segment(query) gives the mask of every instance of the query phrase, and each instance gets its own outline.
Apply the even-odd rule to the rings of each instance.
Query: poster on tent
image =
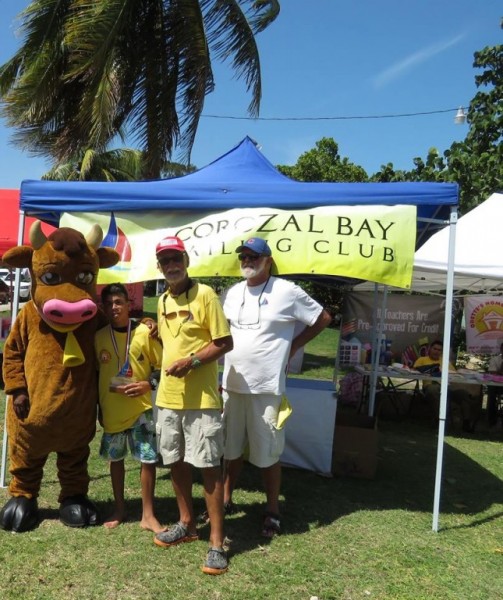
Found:
[[[388,294],[384,310],[383,331],[378,347],[380,364],[399,363],[411,367],[418,357],[426,354],[428,346],[435,340],[442,339],[445,308],[445,298],[403,294]],[[371,363],[371,347],[374,335],[373,320],[374,303],[377,308],[376,322],[380,322],[382,311],[382,294],[378,294],[376,305],[374,301],[374,294],[370,292],[355,292],[346,295],[342,310],[341,339],[339,353],[339,361],[341,365]]]
[[[483,354],[498,353],[501,343],[503,343],[503,297],[481,296],[467,296],[465,299],[465,315],[466,341],[467,351],[474,353]]]
[[[100,271],[99,283],[135,282],[162,278],[155,260],[155,246],[165,236],[178,236],[183,240],[190,259],[190,275],[195,276],[240,276],[240,271],[235,249],[248,239],[256,236],[266,238],[272,250],[275,271],[281,274],[318,274],[354,277],[408,289],[411,283],[416,233],[416,207],[405,205],[384,206],[366,205],[362,206],[329,206],[298,210],[286,210],[266,208],[242,208],[210,213],[179,211],[171,213],[167,211],[102,213],[64,213],[59,224],[72,227],[86,234],[95,223],[101,226],[105,235],[102,245],[116,248],[122,260],[114,267]]]

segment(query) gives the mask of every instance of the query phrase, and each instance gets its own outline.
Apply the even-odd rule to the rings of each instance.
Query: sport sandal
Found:
[[[159,546],[164,547],[168,547],[187,542],[197,541],[199,538],[197,533],[189,533],[188,528],[183,523],[179,522],[164,531],[157,533],[154,538],[154,543]]]
[[[238,512],[238,507],[231,501],[224,504],[224,517],[232,515]],[[210,521],[209,515],[207,509],[205,511],[198,515],[197,519],[200,524],[208,524]]]
[[[228,561],[227,556],[225,550],[221,547],[209,547],[206,560],[202,568],[202,571],[207,574],[214,575],[219,575],[227,572],[228,568]]]
[[[270,512],[265,512],[261,535],[266,538],[271,539],[276,536],[280,534],[281,530],[280,515]]]

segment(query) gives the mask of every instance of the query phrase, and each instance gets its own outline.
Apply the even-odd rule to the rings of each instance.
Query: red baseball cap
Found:
[[[183,241],[179,238],[175,236],[170,236],[165,238],[164,238],[157,244],[156,249],[156,255],[157,255],[164,251],[171,251],[186,252],[185,247]]]

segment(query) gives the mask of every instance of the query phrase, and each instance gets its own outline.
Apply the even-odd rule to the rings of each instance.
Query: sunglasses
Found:
[[[254,262],[263,256],[265,255],[261,254],[247,254],[240,253],[238,256],[239,261],[243,261],[243,260],[247,259]]]
[[[172,262],[179,264],[183,262],[184,255],[181,253],[178,254],[170,256],[159,257],[158,259],[158,263],[162,266],[168,265],[171,261]]]
[[[168,313],[167,314],[163,313],[163,315],[166,319],[171,320],[175,319],[178,315],[181,319],[184,319],[184,322],[191,320],[191,312],[188,310],[181,310],[177,312],[176,311]]]

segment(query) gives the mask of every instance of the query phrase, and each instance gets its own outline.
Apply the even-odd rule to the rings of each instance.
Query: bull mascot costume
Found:
[[[99,524],[98,510],[87,497],[89,482],[87,464],[90,451],[89,445],[95,434],[98,398],[96,364],[94,358],[94,333],[106,324],[104,316],[96,305],[96,281],[99,269],[114,266],[120,258],[115,249],[100,247],[103,237],[102,229],[95,224],[86,238],[76,230],[69,228],[57,229],[47,237],[42,233],[40,221],[35,221],[30,231],[31,246],[25,245],[14,247],[4,254],[3,261],[14,268],[30,268],[32,281],[31,300],[22,308],[5,343],[3,370],[6,394],[13,398],[7,402],[7,424],[11,479],[9,490],[11,497],[0,512],[0,527],[14,532],[23,532],[34,528],[39,522],[37,499],[41,484],[44,465],[51,451],[57,453],[57,470],[60,487],[60,519],[66,526],[79,527]]]

